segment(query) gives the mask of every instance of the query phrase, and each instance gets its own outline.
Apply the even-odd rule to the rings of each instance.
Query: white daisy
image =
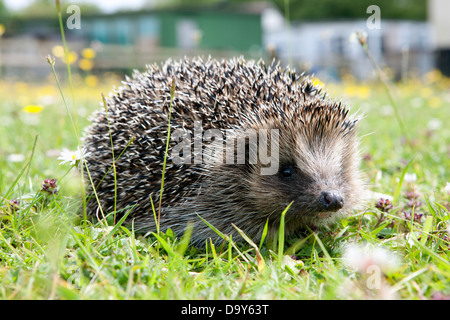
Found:
[[[61,156],[56,159],[58,160],[62,160],[59,165],[62,165],[66,163],[66,162],[70,162],[70,165],[74,165],[84,157],[89,156],[87,155],[91,154],[90,152],[86,153],[86,149],[85,148],[81,149],[78,147],[79,148],[75,151],[71,151],[67,149],[63,149],[62,153],[61,151]]]
[[[448,181],[445,188],[444,188],[446,193],[449,195],[450,195],[450,184]]]
[[[25,160],[25,156],[21,154],[10,154],[7,158],[9,162],[23,162]]]
[[[404,181],[407,183],[414,183],[417,179],[417,175],[414,173],[405,173],[404,177]]]

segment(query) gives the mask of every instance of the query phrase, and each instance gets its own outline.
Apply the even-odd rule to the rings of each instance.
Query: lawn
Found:
[[[85,221],[77,214],[82,198],[81,180],[75,168],[57,159],[64,149],[76,150],[79,144],[74,128],[79,134],[88,123],[88,114],[101,107],[101,93],[107,94],[114,85],[120,85],[120,78],[111,74],[84,77],[74,74],[72,91],[66,80],[62,80],[62,91],[72,118],[72,122],[53,76],[39,83],[0,81],[0,299],[371,299],[450,299],[449,225],[450,187],[445,188],[450,178],[450,129],[447,122],[450,117],[450,81],[435,70],[423,77],[389,85],[396,105],[391,104],[383,87],[376,82],[361,83],[347,76],[343,82],[322,84],[331,97],[342,100],[364,115],[359,128],[362,152],[362,169],[372,191],[393,197],[393,203],[375,198],[367,203],[366,207],[329,228],[306,231],[296,239],[281,239],[274,243],[253,244],[225,241],[220,245],[209,245],[204,249],[189,248],[185,239],[180,239],[170,232],[146,238],[133,234],[131,226],[109,226],[96,222]],[[395,115],[396,109],[404,126],[403,131]]]

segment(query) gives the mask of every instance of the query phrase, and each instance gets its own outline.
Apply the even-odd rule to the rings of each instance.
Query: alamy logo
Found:
[[[252,129],[242,130],[230,129],[222,130],[213,128],[203,131],[202,125],[201,121],[195,121],[193,133],[184,129],[177,129],[171,134],[171,138],[178,142],[172,149],[171,158],[174,164],[198,164],[202,163],[211,164],[243,164],[260,165],[260,175],[272,175],[278,173],[279,161],[279,129],[262,129],[256,130]]]
[[[367,8],[366,13],[371,14],[367,20],[366,23],[367,28],[371,30],[376,29],[381,29],[381,11],[379,6],[375,5],[371,5]]]
[[[377,265],[369,265],[366,269],[366,273],[371,275],[367,276],[366,282],[367,288],[372,290],[373,289],[380,289],[381,287],[381,281],[382,273],[381,268]]]
[[[71,5],[67,8],[66,13],[70,14],[66,21],[66,25],[68,29],[81,29],[81,11],[79,6],[75,5]]]

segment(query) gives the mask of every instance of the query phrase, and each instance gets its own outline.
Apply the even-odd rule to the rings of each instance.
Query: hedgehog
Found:
[[[267,222],[269,236],[276,234],[284,211],[286,237],[294,235],[308,226],[314,228],[329,225],[360,207],[363,184],[359,168],[359,141],[356,128],[361,116],[349,113],[349,108],[340,101],[331,100],[310,78],[276,62],[267,65],[264,61],[245,60],[241,57],[227,60],[188,58],[146,66],[146,72],[135,71],[105,100],[105,106],[93,114],[91,125],[85,130],[84,145],[86,152],[86,180],[90,182],[88,189],[87,214],[101,218],[114,212],[116,219],[126,216],[125,222],[133,226],[135,232],[146,234],[170,228],[177,236],[185,233],[188,227],[192,228],[191,243],[200,246],[211,240],[216,241],[220,239],[214,228],[234,239],[240,238],[236,226],[254,241],[260,241]]]

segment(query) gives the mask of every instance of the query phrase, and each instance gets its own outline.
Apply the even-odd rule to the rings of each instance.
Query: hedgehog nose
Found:
[[[330,190],[332,191],[324,191],[321,193],[320,200],[324,210],[329,211],[336,211],[342,208],[344,204],[344,200],[339,192],[335,190]]]

